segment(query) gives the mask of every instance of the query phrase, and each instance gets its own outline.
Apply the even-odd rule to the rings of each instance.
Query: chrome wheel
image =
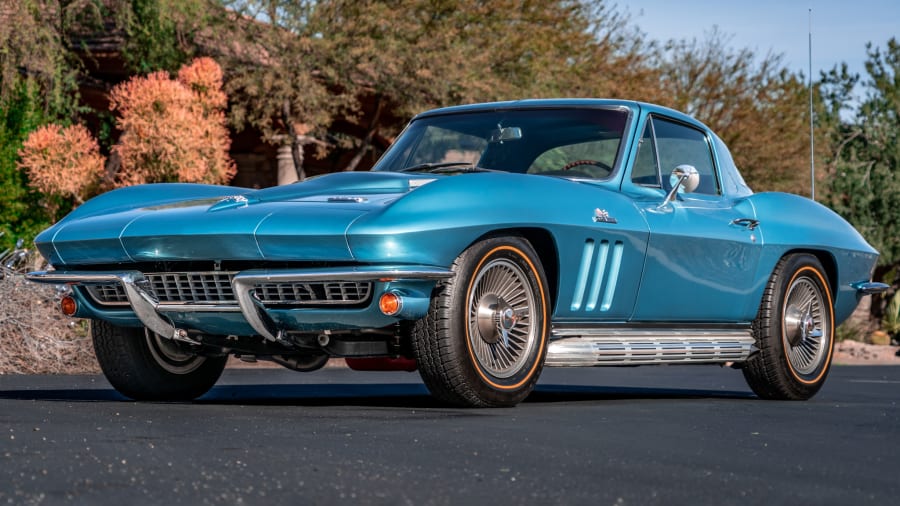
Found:
[[[150,353],[158,365],[168,372],[173,374],[182,375],[190,373],[202,366],[206,359],[205,357],[184,351],[177,343],[170,339],[166,339],[155,333],[145,329],[145,336]]]
[[[820,365],[825,355],[825,336],[830,335],[829,322],[823,317],[823,296],[818,286],[808,277],[800,277],[795,279],[789,287],[785,298],[783,312],[783,346],[791,366],[799,375],[812,375]]]
[[[509,378],[521,371],[529,361],[539,336],[539,329],[533,323],[532,310],[535,306],[535,298],[525,273],[516,263],[506,259],[493,259],[478,272],[473,284],[468,303],[469,344],[479,366],[487,373],[497,378]]]
[[[809,399],[822,387],[830,369],[834,338],[834,311],[828,274],[817,257],[807,253],[793,253],[785,256],[777,263],[766,285],[757,315],[752,327],[758,350],[743,364],[742,371],[749,385],[758,396],[765,399],[798,400]]]
[[[541,263],[530,242],[519,236],[497,236],[484,239],[473,244],[459,255],[451,266],[457,276],[439,283],[432,298],[428,314],[416,322],[412,334],[412,347],[420,375],[431,393],[441,400],[453,405],[471,407],[510,407],[522,401],[532,392],[542,370],[548,344],[550,311],[547,279]]]

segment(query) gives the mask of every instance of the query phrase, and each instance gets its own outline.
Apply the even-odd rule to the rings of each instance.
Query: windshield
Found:
[[[425,117],[414,120],[372,169],[377,171],[444,172],[498,171],[606,179],[613,173],[628,115],[626,109],[576,108],[552,109],[514,109],[455,113]]]

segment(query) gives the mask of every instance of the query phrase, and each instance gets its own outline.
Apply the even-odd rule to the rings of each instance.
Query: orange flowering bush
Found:
[[[32,187],[46,194],[73,198],[76,203],[82,202],[105,187],[160,182],[190,182],[226,184],[235,176],[236,168],[228,153],[230,142],[224,111],[228,98],[222,90],[223,74],[218,64],[210,58],[199,58],[181,68],[176,79],[172,79],[164,71],[133,78],[115,87],[110,94],[111,109],[117,113],[117,126],[122,132],[119,142],[112,148],[120,157],[120,166],[115,174],[106,174],[106,159],[100,154],[98,144],[85,127],[78,125],[65,128],[51,124],[32,132],[19,153],[19,168],[28,172]]]
[[[51,124],[40,128],[29,135],[19,152],[19,168],[27,171],[31,186],[46,194],[74,198],[77,203],[81,203],[90,190],[100,184],[104,174],[105,159],[99,152],[99,145],[87,129],[81,125],[74,125],[64,128]]]
[[[132,79],[115,87],[111,94],[111,110],[118,113],[117,125],[123,132],[115,148],[121,159],[121,171],[117,177],[117,185],[123,186],[152,182],[196,182],[216,184],[226,184],[235,174],[236,168],[228,153],[230,142],[223,109],[228,99],[222,91],[222,70],[211,58],[200,58],[182,68],[177,80],[170,79],[166,73],[160,72]]]
[[[202,105],[211,110],[215,109],[222,110],[227,104],[227,95],[222,91],[223,83],[223,70],[212,58],[202,57],[194,60],[180,69],[177,76],[177,80],[189,88]]]

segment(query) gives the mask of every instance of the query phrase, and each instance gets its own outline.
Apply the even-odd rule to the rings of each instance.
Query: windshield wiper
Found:
[[[416,171],[431,172],[436,172],[442,169],[447,169],[461,167],[475,167],[471,162],[456,161],[453,162],[423,163],[400,169],[396,172],[412,172]]]
[[[397,172],[404,172],[421,171],[431,173],[475,172],[502,172],[496,170],[479,167],[470,162],[441,162],[437,163],[424,163],[401,169]]]

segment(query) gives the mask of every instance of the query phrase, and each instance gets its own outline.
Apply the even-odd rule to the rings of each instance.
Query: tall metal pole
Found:
[[[809,88],[808,92],[809,96],[809,119],[810,141],[810,166],[811,188],[811,199],[815,201],[815,175],[814,152],[814,132],[813,109],[813,88],[812,65],[812,8],[809,8],[809,30],[808,45],[809,53],[808,57],[809,63]]]

